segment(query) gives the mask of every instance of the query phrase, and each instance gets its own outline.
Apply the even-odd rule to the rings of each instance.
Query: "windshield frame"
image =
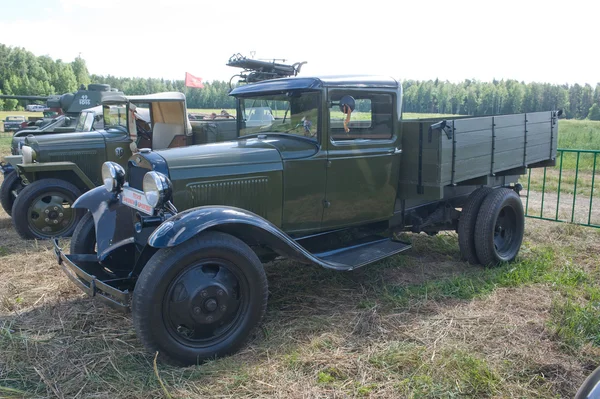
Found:
[[[129,134],[129,128],[128,130],[129,122],[129,103],[111,103],[109,104],[104,104],[102,112],[104,124],[104,130],[108,132],[110,131],[125,132]],[[124,106],[125,110],[125,126],[121,123],[115,125],[107,123],[108,119],[107,111],[110,112],[110,107],[115,107]]]
[[[320,145],[323,133],[323,111],[322,107],[323,93],[321,90],[297,90],[250,93],[236,98],[236,110],[238,117],[238,139],[242,139],[260,136],[261,135],[276,135],[299,138],[310,141],[312,143]],[[280,131],[269,128],[263,128],[257,131],[244,134],[244,130],[252,129],[252,127],[246,127],[246,110],[250,108],[262,109],[267,108],[263,105],[252,107],[246,107],[247,103],[254,101],[283,101],[274,99],[277,97],[285,96],[289,97],[288,106],[286,110],[276,110],[279,112],[284,112],[284,118],[278,118],[275,114],[273,121],[285,121],[287,123],[292,121],[292,115],[290,111],[292,98],[297,98],[308,95],[315,96],[314,102],[315,108],[311,108],[299,113],[312,113],[316,109],[316,115],[311,119],[317,119],[308,127],[316,130],[314,134],[310,136],[301,133],[306,132],[300,122],[294,126],[290,123],[290,129]],[[297,131],[292,134],[291,131]],[[273,126],[272,123],[269,127]]]

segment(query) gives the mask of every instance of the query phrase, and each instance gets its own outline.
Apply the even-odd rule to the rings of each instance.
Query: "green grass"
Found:
[[[600,150],[600,121],[578,120],[559,120],[559,127],[558,148],[580,149]]]
[[[0,158],[1,158],[7,155],[10,155],[10,149],[11,137],[4,137],[0,136]]]

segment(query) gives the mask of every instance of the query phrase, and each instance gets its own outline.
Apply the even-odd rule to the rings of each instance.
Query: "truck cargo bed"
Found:
[[[443,187],[451,185],[470,184],[479,184],[476,179],[500,175],[517,175],[525,173],[525,168],[553,165],[556,158],[558,127],[556,111],[483,117],[436,120],[406,120],[402,122],[402,147],[403,153],[400,171],[400,198],[415,198],[415,194],[423,199],[441,199],[443,195]]]

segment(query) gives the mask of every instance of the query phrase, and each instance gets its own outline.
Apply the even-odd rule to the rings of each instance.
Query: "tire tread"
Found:
[[[467,202],[463,208],[460,217],[458,227],[458,239],[461,256],[462,259],[474,265],[480,263],[475,247],[475,228],[478,214],[482,204],[485,199],[493,190],[491,187],[481,187],[477,189],[468,197]]]

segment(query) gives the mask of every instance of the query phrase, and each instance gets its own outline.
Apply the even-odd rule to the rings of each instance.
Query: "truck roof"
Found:
[[[134,102],[144,102],[179,101],[185,101],[186,98],[184,94],[179,92],[162,92],[145,95],[124,95],[120,93],[109,94],[102,99],[103,104],[119,103]]]
[[[273,92],[300,89],[319,89],[325,87],[355,87],[359,86],[370,87],[397,88],[400,84],[396,79],[385,76],[361,75],[337,75],[335,76],[311,77],[295,77],[276,79],[245,85],[236,88],[229,94],[233,96],[241,96],[252,93],[263,92]]]

